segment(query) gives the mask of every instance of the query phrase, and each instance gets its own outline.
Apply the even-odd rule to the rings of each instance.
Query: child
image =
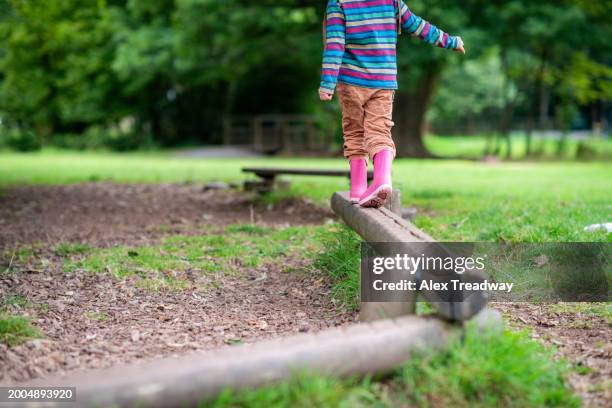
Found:
[[[396,48],[397,36],[403,29],[432,45],[465,53],[461,38],[450,36],[411,12],[402,0],[329,0],[324,25],[325,47],[323,57],[322,77],[319,92],[321,101],[330,101],[336,87],[342,108],[342,120],[344,140],[344,155],[350,162],[350,200],[364,207],[380,207],[391,194],[391,164],[395,154],[395,146],[391,137],[393,96],[396,88]],[[373,159],[374,176],[371,186],[367,186],[367,158]]]

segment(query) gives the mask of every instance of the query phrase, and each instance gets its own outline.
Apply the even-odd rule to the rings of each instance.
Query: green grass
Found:
[[[610,221],[611,163],[573,163],[569,162],[484,164],[479,162],[424,160],[396,160],[394,167],[394,184],[402,191],[403,202],[420,208],[417,224],[439,240],[523,241],[532,242],[559,241],[608,241],[606,233],[587,233],[582,230],[585,225]],[[300,376],[279,386],[241,393],[226,392],[214,402],[217,407],[332,406],[459,406],[577,406],[578,402],[563,382],[568,368],[525,334],[507,331],[493,335],[483,335],[468,331],[464,341],[453,343],[445,352],[416,355],[386,381],[353,380],[348,381],[317,376]],[[276,230],[252,226],[231,226],[224,235],[168,238],[158,246],[127,248],[93,249],[75,254],[72,247],[61,251],[76,257],[66,260],[66,270],[77,267],[94,272],[110,271],[118,276],[137,274],[156,283],[165,279],[167,271],[197,268],[204,273],[231,273],[240,259],[240,267],[251,267],[301,253],[316,254],[315,266],[332,277],[333,295],[345,308],[353,309],[358,287],[358,250],[356,237],[336,224],[322,227],[305,227]],[[0,153],[0,188],[18,184],[58,184],[105,180],[120,182],[199,182],[211,180],[239,181],[246,177],[239,171],[242,166],[277,166],[346,169],[346,161],[338,159],[257,159],[215,160],[179,159],[163,154],[120,154],[81,152],[44,151],[30,154]],[[346,180],[339,178],[292,177],[293,189],[282,195],[303,195],[324,203],[334,191],[347,188]],[[278,196],[265,198],[274,201]]]
[[[360,285],[359,281],[360,271],[360,250],[361,240],[357,234],[342,224],[334,224],[325,229],[321,229],[317,235],[317,239],[320,243],[321,250],[315,254],[313,265],[314,267],[330,276],[333,284],[331,294],[333,298],[343,307],[349,310],[356,310],[358,306],[359,292]]]
[[[612,140],[601,138],[580,139],[568,139],[563,154],[559,157],[558,150],[558,140],[552,139],[533,139],[531,159],[546,160],[556,160],[589,159],[608,160],[612,159]],[[448,137],[435,135],[430,135],[425,138],[425,144],[430,152],[438,156],[443,157],[478,159],[482,157],[487,145],[487,135],[469,136],[452,136]],[[526,140],[524,135],[516,134],[511,136],[512,151],[511,160],[524,159],[526,154]],[[507,158],[506,143],[502,140],[500,155]]]
[[[249,407],[276,408],[294,407],[315,408],[340,407],[380,406],[376,401],[376,395],[370,389],[368,381],[344,381],[329,377],[304,374],[299,374],[289,381],[284,382],[276,386],[238,393],[227,390],[220,395],[216,400],[202,402],[199,406],[203,408],[245,408]]]
[[[565,379],[570,370],[569,366],[563,361],[553,361],[553,351],[530,339],[527,332],[514,332],[506,329],[503,333],[479,333],[475,326],[467,329],[464,341],[456,341],[443,353],[429,352],[408,363],[401,371],[401,390],[415,395],[408,401],[419,406],[428,406],[489,407],[501,406],[508,407],[578,406],[579,402],[565,385]]]
[[[523,332],[503,331],[479,333],[475,327],[469,326],[464,339],[455,341],[443,352],[436,351],[417,354],[384,383],[364,381],[360,382],[329,379],[313,376],[308,379],[299,377],[278,387],[235,394],[227,392],[216,401],[217,407],[302,406],[365,406],[388,407],[402,406],[433,407],[441,406],[466,407],[503,407],[580,406],[579,400],[572,393],[565,380],[570,368],[565,362],[554,359],[552,355],[554,350],[546,349]],[[341,305],[349,309],[356,309],[359,287],[359,237],[345,226],[331,225],[317,234],[322,247],[315,258],[314,265],[332,278],[332,294]],[[419,314],[432,313],[431,305],[420,301],[416,307]],[[586,309],[590,313],[607,313],[594,305]],[[586,372],[582,367],[574,367],[577,373]]]
[[[9,315],[3,312],[0,312],[0,342],[11,347],[18,345],[32,338],[40,338],[41,336],[40,332],[31,325],[29,318],[20,316],[15,316]]]
[[[584,314],[598,317],[604,319],[610,327],[612,325],[612,304],[599,302],[597,303],[575,302],[565,302],[552,305],[550,309],[551,311],[559,313],[578,314]]]
[[[89,311],[85,313],[85,316],[90,320],[103,322],[108,320],[109,316],[106,314],[93,311]]]
[[[321,376],[301,374],[277,386],[235,393],[227,390],[215,400],[201,405],[218,408],[227,407],[395,407],[400,406],[439,407],[577,407],[581,403],[566,386],[565,380],[571,369],[565,362],[552,360],[552,350],[545,349],[538,343],[529,339],[527,332],[497,331],[482,332],[470,325],[462,339],[457,338],[445,350],[419,352],[401,366],[388,378],[383,381],[359,380],[342,380]]]
[[[609,241],[611,236],[602,231],[592,233],[583,231],[584,226],[596,223],[609,222],[612,185],[612,162],[565,162],[485,164],[479,162],[399,159],[394,163],[394,184],[402,193],[404,205],[416,205],[419,210],[417,225],[438,239],[448,241],[494,241],[503,240],[513,242],[586,241]],[[346,162],[340,159],[292,159],[276,158],[254,159],[197,159],[175,158],[165,154],[126,154],[55,151],[46,150],[38,153],[21,154],[4,152],[0,154],[0,186],[6,187],[17,184],[59,184],[85,182],[92,180],[110,180],[118,182],[200,182],[214,180],[237,182],[247,177],[239,170],[244,166],[267,166],[346,169]],[[293,181],[291,190],[281,195],[303,195],[320,202],[326,202],[334,191],[346,189],[348,184],[344,178],[297,177],[287,177]]]
[[[18,294],[4,293],[0,298],[0,343],[6,344],[10,347],[18,345],[30,339],[43,337],[37,329],[32,326],[29,318],[24,316],[18,316],[11,314],[9,306],[16,306],[22,308],[32,306],[26,297]]]
[[[73,255],[79,254],[83,254],[88,252],[92,249],[89,245],[80,243],[72,243],[62,242],[56,246],[54,251],[56,255],[66,257]]]
[[[22,307],[29,305],[29,303],[27,299],[23,296],[16,294],[5,294],[0,300],[0,308],[11,305]]]
[[[96,249],[89,248],[85,256],[75,257],[65,260],[64,269],[68,273],[77,269],[93,273],[107,272],[118,278],[137,276],[142,287],[153,290],[164,288],[180,290],[189,284],[183,277],[186,270],[217,278],[230,275],[239,276],[237,271],[247,268],[256,268],[263,265],[301,256],[308,251],[313,251],[317,244],[311,237],[324,227],[292,227],[276,229],[268,227],[248,225],[230,225],[220,234],[193,236],[173,236],[164,239],[160,245],[131,247],[124,246]]]
[[[604,301],[609,297],[608,288],[612,286],[612,270],[609,265],[612,252],[612,246],[606,243],[543,243],[539,244],[525,243],[516,244],[484,242],[474,245],[472,256],[483,258],[487,274],[493,281],[514,283],[512,294],[502,293],[492,294],[492,301],[534,302],[581,301]],[[456,246],[448,245],[451,251]]]
[[[38,250],[37,245],[25,245],[11,251],[10,250],[6,250],[1,253],[2,259],[7,265],[12,262],[27,262],[32,259],[36,256]]]

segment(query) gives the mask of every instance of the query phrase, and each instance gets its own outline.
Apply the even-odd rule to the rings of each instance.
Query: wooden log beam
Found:
[[[400,216],[387,208],[362,208],[350,202],[347,192],[337,192],[332,195],[331,206],[334,212],[365,241],[371,243],[435,243],[434,239]],[[455,302],[441,301],[439,295],[433,291],[426,291],[421,294],[435,307],[439,315],[450,320],[467,320],[484,308],[487,303],[485,293],[473,294],[464,300]],[[413,292],[397,292],[392,302],[378,304],[379,308],[390,309],[392,317],[409,312],[408,304],[415,301]],[[472,270],[464,273],[460,276],[461,280],[472,282],[482,282],[486,277],[480,272]],[[363,320],[369,320],[377,318],[378,312],[374,314],[370,311],[378,306],[363,302],[362,309],[365,313]],[[414,257],[420,257],[422,247],[403,245],[402,250]],[[426,271],[418,276],[405,277],[421,280],[436,280],[436,276],[432,276]],[[380,256],[393,256],[396,254],[388,253]],[[440,249],[444,250],[443,244]]]
[[[348,196],[348,192],[337,192],[333,194],[331,201],[331,206],[334,212],[341,217],[346,224],[350,227],[367,242],[395,242],[399,243],[410,242],[435,242],[434,239],[389,209],[383,207],[378,209],[372,208],[362,208],[351,203]]]
[[[279,175],[289,175],[312,176],[342,177],[350,177],[350,172],[345,170],[337,170],[333,169],[329,170],[321,169],[293,168],[284,168],[252,167],[241,168],[243,173],[252,173],[261,178],[273,178]],[[368,173],[368,179],[371,180],[373,176],[371,169]]]
[[[448,341],[461,328],[431,317],[406,316],[395,320],[382,320],[371,323],[331,329],[312,334],[303,334],[246,345],[230,346],[214,351],[158,360],[146,363],[118,366],[107,369],[71,374],[64,377],[35,380],[23,385],[52,387],[67,386],[76,387],[77,407],[118,406],[143,406],[150,407],[193,406],[199,402],[213,398],[227,388],[238,390],[257,387],[286,380],[295,374],[305,372],[334,375],[342,377],[389,372],[403,362],[408,360],[413,352],[426,348],[444,347]],[[499,319],[497,312],[487,312],[485,319],[496,325]]]

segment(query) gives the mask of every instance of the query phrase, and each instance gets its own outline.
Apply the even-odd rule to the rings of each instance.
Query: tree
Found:
[[[429,107],[441,74],[451,57],[459,58],[459,56],[443,49],[434,48],[427,44],[421,43],[418,39],[400,37],[398,41],[398,80],[401,88],[396,92],[394,120],[395,125],[393,132],[398,156],[426,157],[430,155],[423,143],[423,136],[425,125],[425,116]],[[429,1],[415,0],[406,2],[412,11],[452,35],[460,35],[467,39],[469,35],[465,28],[469,18],[464,7],[456,2],[449,0],[441,0]],[[466,43],[469,51],[469,39]]]
[[[11,122],[16,125],[36,128],[41,136],[56,132],[80,132],[90,123],[104,120],[108,112],[99,109],[113,89],[113,83],[107,64],[112,52],[107,46],[110,33],[103,31],[99,23],[105,3],[80,0],[70,0],[59,2],[36,0],[27,2],[15,1],[4,3],[10,6],[10,16],[0,21],[0,33],[4,44],[0,64],[0,70],[3,74],[0,96],[0,110],[4,111]]]
[[[293,0],[162,0],[153,2],[142,0],[66,0],[61,2],[0,0],[0,108],[4,123],[23,129],[35,129],[41,137],[55,133],[82,133],[92,127],[101,131],[119,128],[118,123],[134,123],[133,134],[152,135],[160,145],[174,145],[186,141],[216,143],[223,117],[237,114],[322,112],[325,108],[316,102],[316,94],[321,58],[321,22],[325,1]],[[463,37],[469,54],[465,57],[405,36],[399,39],[398,54],[399,89],[396,95],[394,134],[399,156],[429,156],[422,140],[426,116],[439,84],[444,87],[434,114],[450,121],[486,110],[498,110],[500,95],[495,81],[504,78],[498,140],[492,149],[499,151],[517,113],[529,116],[532,128],[544,122],[554,104],[558,114],[571,111],[572,106],[592,104],[594,113],[601,100],[608,98],[610,86],[610,2],[578,0],[543,0],[535,3],[524,0],[408,0],[411,10],[448,32]],[[497,66],[487,65],[487,58],[500,62]]]
[[[552,94],[557,96],[563,105],[576,98],[561,98],[564,87],[561,77],[568,78],[571,74],[569,62],[575,59],[574,54],[583,51],[592,62],[606,66],[610,63],[606,56],[610,54],[610,31],[609,16],[612,10],[609,2],[597,2],[581,0],[545,0],[534,2],[523,0],[470,0],[462,3],[450,0],[422,1],[415,0],[407,2],[412,10],[452,34],[464,37],[468,54],[466,60],[478,57],[492,47],[498,50],[503,75],[505,79],[504,106],[498,124],[499,137],[493,148],[493,153],[499,153],[501,139],[508,144],[507,153],[511,152],[509,133],[515,111],[520,106],[526,110],[532,123],[536,123],[535,116],[539,116],[539,123],[544,124]],[[398,63],[400,86],[396,99],[396,126],[394,130],[398,154],[405,156],[429,156],[422,142],[426,113],[442,73],[452,56],[442,50],[432,50],[425,45],[400,38],[398,50]],[[592,73],[598,71],[600,76],[593,78],[592,86],[599,86],[603,80],[600,70],[586,70]],[[458,76],[457,81],[466,80]]]
[[[436,123],[443,132],[449,132],[444,129],[456,129],[465,125],[465,133],[470,134],[476,133],[475,122],[479,120],[490,119],[498,116],[504,102],[503,92],[504,80],[501,70],[501,64],[496,49],[492,48],[490,52],[478,59],[471,59],[465,62],[451,63],[442,75],[440,81],[440,85],[427,116],[429,122]]]

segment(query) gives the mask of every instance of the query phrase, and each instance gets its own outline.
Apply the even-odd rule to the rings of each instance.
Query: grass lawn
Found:
[[[491,329],[480,330],[469,323],[462,338],[457,338],[443,351],[418,352],[387,377],[343,380],[306,373],[299,374],[281,384],[256,390],[239,392],[227,390],[213,401],[202,402],[201,406],[221,408],[230,407],[389,407],[405,406],[428,407],[575,407],[580,406],[580,401],[565,384],[572,367],[566,362],[553,357],[554,351],[529,338],[529,332]],[[357,307],[355,302],[359,285],[359,239],[351,230],[339,224],[318,227],[313,236],[317,245],[313,255],[315,267],[330,275],[334,284],[332,294],[340,304],[350,308]],[[425,309],[420,302],[419,309]]]
[[[480,162],[427,160],[397,160],[394,167],[394,185],[401,190],[404,204],[418,207],[417,224],[439,240],[461,240],[534,242],[557,241],[610,241],[604,232],[589,233],[582,231],[585,225],[612,221],[612,164],[600,162],[587,163],[567,162],[485,164]],[[565,382],[571,366],[555,358],[525,332],[481,333],[469,328],[464,338],[455,342],[445,351],[433,354],[421,353],[400,367],[388,378],[341,380],[305,374],[278,386],[240,393],[227,392],[202,406],[232,407],[337,406],[454,406],[461,407],[484,406],[578,406],[580,402]],[[154,247],[119,247],[100,249],[68,243],[58,245],[55,252],[76,258],[65,263],[66,270],[76,267],[96,273],[108,266],[117,277],[139,274],[144,269],[157,273],[142,277],[149,288],[155,290],[163,285],[182,291],[181,280],[167,279],[163,272],[168,268],[180,270],[183,263],[192,263],[205,271],[209,269],[229,273],[231,260],[237,256],[256,264],[287,250],[287,234],[298,236],[299,248],[308,248],[314,267],[329,274],[334,284],[332,294],[343,307],[354,308],[358,286],[359,242],[355,234],[337,224],[315,227],[296,227],[278,230],[247,225],[232,226],[222,235],[195,237],[171,237]],[[45,150],[41,152],[24,154],[0,152],[0,189],[26,184],[57,184],[103,181],[134,183],[227,181],[238,182],[248,177],[240,172],[242,166],[277,166],[345,169],[347,164],[342,159],[187,159],[173,157],[170,152],[120,154]],[[325,204],[332,192],[347,188],[347,180],[339,178],[293,177],[291,190],[268,198],[273,201],[285,195],[303,195]],[[0,307],[0,341],[13,345],[38,335],[24,318],[5,315]],[[199,250],[203,245],[215,259],[201,258]],[[18,256],[31,257],[26,248]]]
[[[551,352],[532,340],[523,332],[513,332],[506,330],[502,333],[482,333],[468,326],[463,339],[457,339],[444,351],[417,354],[388,377],[379,381],[368,379],[351,381],[311,375],[302,375],[277,386],[237,393],[228,390],[214,401],[203,402],[200,406],[217,408],[236,407],[382,407],[579,407],[581,402],[564,385],[564,378],[568,373],[568,367],[565,363],[553,360]]]
[[[444,350],[419,352],[385,378],[339,379],[308,373],[301,373],[279,385],[243,392],[227,390],[212,401],[202,401],[201,407],[349,407],[444,406],[467,407],[577,407],[581,402],[565,383],[572,370],[571,364],[553,358],[553,351],[530,339],[527,331],[515,332],[508,329],[483,331],[470,326],[462,338],[457,338]],[[118,278],[141,274],[139,282],[151,291],[164,287],[179,291],[185,289],[179,273],[185,268],[197,268],[217,279],[236,271],[230,266],[238,260],[245,266],[250,267],[289,257],[305,256],[313,259],[312,267],[330,275],[333,285],[332,294],[340,307],[355,308],[359,283],[359,239],[352,231],[337,222],[327,225],[275,228],[247,225],[232,225],[217,234],[198,236],[172,236],[153,246],[97,248],[67,243],[58,244],[53,250],[65,258],[64,269],[68,273],[76,267],[91,273],[111,273]],[[30,326],[27,318],[0,314],[0,342],[15,345],[41,334]],[[11,304],[24,305],[28,300],[20,296],[8,296],[4,301],[4,307]],[[25,248],[16,255],[24,262],[35,256],[34,251]],[[88,312],[87,319],[105,322],[109,317],[102,313]],[[177,277],[166,274],[171,270],[178,273]],[[202,257],[202,247],[207,256]]]
[[[589,233],[582,230],[587,225],[612,221],[612,162],[565,162],[484,164],[479,162],[399,159],[394,164],[394,185],[402,191],[402,200],[405,205],[415,205],[419,210],[417,224],[439,240],[452,241],[492,241],[503,240],[515,242],[577,241],[607,241],[610,236],[602,232]],[[198,182],[216,180],[239,182],[248,176],[240,172],[242,166],[266,166],[345,169],[347,164],[342,159],[296,159],[276,158],[254,159],[189,159],[173,157],[170,153],[134,153],[126,154],[58,151],[47,150],[42,152],[25,154],[0,152],[0,188],[22,184],[57,184],[112,180],[118,182]],[[290,177],[293,182],[290,194],[305,195],[322,202],[327,201],[332,192],[347,188],[347,180],[339,178]]]
[[[562,155],[558,153],[559,140],[552,138],[534,138],[532,142],[531,159],[546,160],[571,160],[575,158],[586,159],[612,160],[612,140],[608,139],[590,137],[592,138],[579,139],[567,138]],[[481,158],[486,150],[488,142],[493,143],[493,137],[488,141],[486,135],[454,136],[444,136],[430,135],[424,140],[428,150],[440,157],[453,157],[477,159]],[[511,143],[511,160],[524,160],[527,146],[525,136],[521,134],[515,134],[510,137]],[[503,157],[508,157],[506,140],[502,140],[500,154]]]

